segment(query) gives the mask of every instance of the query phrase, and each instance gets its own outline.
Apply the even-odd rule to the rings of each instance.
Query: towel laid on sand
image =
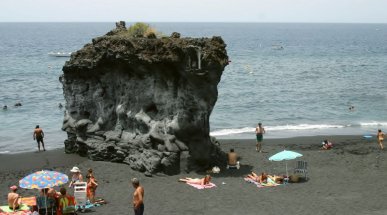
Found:
[[[3,212],[16,214],[13,212],[14,211],[10,209],[9,206],[0,206],[0,211]],[[17,212],[29,211],[30,209],[27,205],[21,204],[19,210],[18,208]]]
[[[244,178],[245,181],[251,183],[255,184],[258,188],[270,187],[274,187],[279,185],[281,184],[276,183],[269,178],[268,177],[268,182],[266,183],[261,183],[257,182],[250,178]]]
[[[30,215],[33,213],[29,211],[17,211],[15,212],[0,212],[0,215]]]
[[[207,189],[212,188],[217,186],[213,183],[210,183],[206,185],[201,185],[197,184],[185,183],[197,189]]]

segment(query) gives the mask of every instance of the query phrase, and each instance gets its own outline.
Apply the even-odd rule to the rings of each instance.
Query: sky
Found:
[[[387,23],[387,0],[0,0],[0,22],[113,22],[121,20],[129,22],[241,22],[296,22],[329,23]]]

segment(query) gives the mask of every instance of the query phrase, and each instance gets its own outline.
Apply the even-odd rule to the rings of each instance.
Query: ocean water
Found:
[[[367,134],[375,134],[377,129],[387,129],[387,24],[294,24],[242,23],[152,23],[151,25],[167,35],[174,31],[180,32],[185,37],[206,37],[216,35],[222,36],[227,45],[227,49],[231,62],[225,69],[219,87],[219,97],[210,119],[211,127],[211,134],[220,138],[254,138],[254,128],[258,122],[262,122],[267,131],[266,138],[277,138],[298,136],[350,134],[360,135]],[[57,107],[59,103],[65,104],[59,79],[62,67],[67,58],[50,57],[47,53],[60,51],[67,52],[76,51],[93,38],[104,34],[115,27],[114,23],[0,23],[0,106],[7,105],[9,110],[0,110],[0,154],[30,151],[36,150],[36,143],[32,138],[33,128],[38,124],[42,127],[46,135],[45,142],[48,149],[63,147],[63,142],[67,135],[61,129],[64,110]],[[23,107],[14,107],[15,102],[21,102]],[[355,106],[354,111],[349,110],[349,106]]]

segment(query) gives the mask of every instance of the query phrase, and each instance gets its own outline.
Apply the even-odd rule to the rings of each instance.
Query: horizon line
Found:
[[[270,22],[248,21],[154,21],[132,21],[134,22],[128,21],[124,21],[127,23],[135,23],[139,22],[148,23],[213,23],[234,24],[387,24],[387,22]],[[124,20],[120,20],[118,21],[0,21],[0,23],[115,23]]]

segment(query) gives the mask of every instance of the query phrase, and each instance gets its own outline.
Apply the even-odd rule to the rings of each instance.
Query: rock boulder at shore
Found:
[[[68,138],[65,142],[65,152],[76,153],[94,160],[101,160],[126,163],[133,169],[144,172],[147,176],[157,172],[176,174],[183,170],[204,170],[215,165],[222,166],[225,162],[225,155],[213,142],[209,135],[209,118],[218,97],[217,87],[224,69],[228,62],[226,46],[221,37],[203,38],[180,38],[179,34],[174,32],[172,36],[159,38],[129,37],[124,22],[118,22],[116,28],[105,35],[94,39],[80,50],[72,54],[71,59],[64,64],[61,80],[66,103],[66,110],[62,129],[67,132]]]

